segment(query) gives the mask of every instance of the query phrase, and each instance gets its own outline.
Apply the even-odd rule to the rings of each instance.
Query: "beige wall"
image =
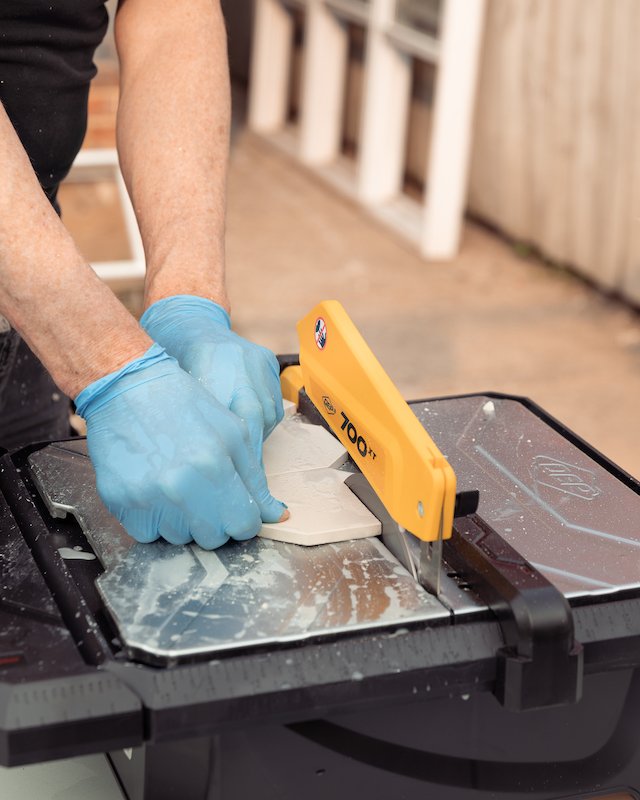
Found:
[[[603,286],[618,290],[634,301],[640,303],[640,57],[640,2],[636,0],[489,0],[479,81],[469,195],[469,208],[513,237],[533,243],[549,258],[571,265]]]

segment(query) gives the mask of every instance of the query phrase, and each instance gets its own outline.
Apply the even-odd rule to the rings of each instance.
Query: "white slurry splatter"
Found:
[[[96,556],[92,553],[87,552],[74,548],[62,547],[57,549],[63,559],[70,560],[95,560]]]

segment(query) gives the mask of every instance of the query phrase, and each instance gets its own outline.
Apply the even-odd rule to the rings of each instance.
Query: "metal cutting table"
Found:
[[[263,539],[229,544],[218,550],[134,543],[100,503],[84,439],[39,444],[3,456],[0,472],[0,764],[15,765],[105,751],[129,800],[244,798],[257,791],[262,798],[349,798],[358,791],[372,798],[471,799],[475,798],[640,798],[640,485],[528,400],[488,393],[410,403],[455,470],[460,489],[479,490],[478,516],[565,596],[570,606],[576,640],[582,647],[580,701],[514,711],[500,703],[500,654],[505,648],[505,621],[484,601],[463,569],[450,566],[440,599],[427,592],[378,537],[306,548]],[[354,463],[343,467],[358,477]]]

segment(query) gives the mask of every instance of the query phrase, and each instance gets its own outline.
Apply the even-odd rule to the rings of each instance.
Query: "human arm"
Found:
[[[62,391],[73,397],[91,382],[115,370],[144,353],[153,343],[112,293],[97,277],[83,258],[42,191],[26,154],[3,107],[0,103],[0,272],[0,311],[20,333],[47,368]]]
[[[244,539],[257,533],[261,519],[275,521],[282,515],[282,505],[269,496],[266,481],[252,455],[245,428],[167,356],[162,353],[86,263],[44,195],[8,117],[0,104],[0,312],[9,319],[48,369],[59,387],[77,400],[88,421],[88,442],[102,499],[135,539],[150,540],[160,536],[183,543],[193,538],[206,547],[216,547],[230,536]]]
[[[147,265],[143,327],[221,402],[247,422],[257,455],[261,452],[262,440],[283,416],[277,363],[271,353],[244,340],[230,330],[229,303],[225,287],[224,233],[230,106],[224,23],[217,0],[193,0],[186,5],[167,0],[120,0],[115,31],[121,67],[121,96],[118,114],[118,144],[121,164],[142,233]]]
[[[225,285],[224,256],[225,202],[230,120],[230,94],[224,23],[218,0],[192,0],[188,3],[177,3],[173,0],[120,0],[115,26],[121,78],[117,131],[120,164],[131,196],[144,243],[146,260],[145,306],[178,293],[208,298],[230,311]]]

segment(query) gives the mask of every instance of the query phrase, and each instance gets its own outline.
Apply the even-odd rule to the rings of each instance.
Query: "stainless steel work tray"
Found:
[[[31,474],[52,515],[60,517],[70,513],[77,518],[104,570],[96,586],[117,628],[125,651],[132,657],[171,661],[235,649],[421,623],[445,621],[451,612],[413,579],[377,538],[312,547],[302,547],[260,539],[227,545],[212,553],[195,546],[174,546],[161,542],[141,545],[132,541],[99,500],[85,440],[52,444],[29,456]],[[479,514],[539,569],[570,599],[640,588],[640,497],[616,472],[547,419],[516,399],[479,395],[411,404],[413,409],[456,470],[459,489],[480,489]],[[486,609],[471,592],[460,589],[454,580],[444,578],[444,600],[457,617]],[[65,557],[85,557],[70,551]]]

